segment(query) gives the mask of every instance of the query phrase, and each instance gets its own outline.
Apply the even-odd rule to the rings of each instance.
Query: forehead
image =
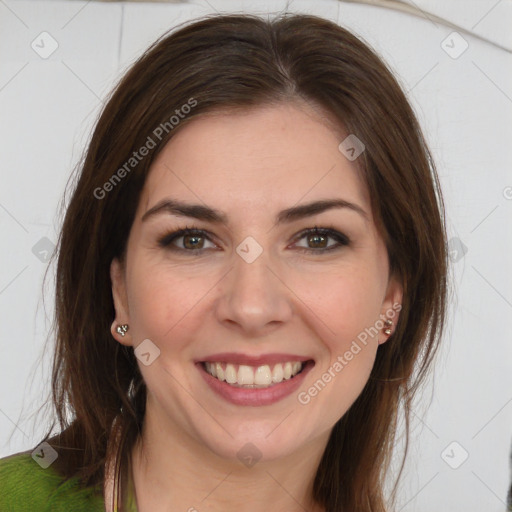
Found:
[[[296,104],[279,104],[238,112],[213,113],[195,118],[185,126],[170,140],[152,165],[142,193],[140,205],[142,213],[162,199],[170,197],[205,203],[229,211],[243,210],[245,214],[271,212],[300,202],[338,197],[357,202],[369,212],[369,197],[356,165],[348,160],[337,148],[346,135],[342,126],[337,126],[320,112],[307,106]]]

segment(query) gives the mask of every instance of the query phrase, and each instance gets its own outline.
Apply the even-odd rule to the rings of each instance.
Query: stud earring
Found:
[[[115,331],[123,337],[124,337],[129,328],[130,327],[126,324],[121,324],[123,325],[118,325]]]
[[[385,326],[383,329],[384,334],[386,335],[390,335],[392,331],[391,328],[392,324],[393,326],[393,321],[389,319],[388,319],[384,322]]]

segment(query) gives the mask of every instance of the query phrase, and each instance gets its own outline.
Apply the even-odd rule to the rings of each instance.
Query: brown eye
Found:
[[[186,249],[202,249],[204,244],[204,238],[200,235],[191,235],[187,234],[187,235],[182,236],[183,240],[183,244]],[[202,241],[203,243],[200,242]]]
[[[298,240],[306,240],[306,246],[298,246],[308,253],[315,253],[320,254],[349,245],[350,241],[347,236],[333,229],[319,228],[315,228],[304,231],[299,235]],[[329,244],[329,239],[334,240],[334,243]]]
[[[190,228],[186,228],[167,234],[158,241],[159,246],[175,251],[194,252],[200,252],[206,249],[204,246],[205,244],[205,240],[210,242],[214,246],[210,239],[204,231]]]
[[[322,234],[312,234],[307,236],[309,242],[313,248],[325,248],[327,247],[326,243],[327,243],[329,237]]]
[[[216,247],[207,233],[203,230],[191,228],[186,228],[175,231],[164,236],[158,240],[159,246],[172,251],[194,254],[200,254],[207,249]],[[295,243],[294,245],[303,251],[307,253],[320,255],[343,247],[349,245],[350,241],[347,236],[333,229],[327,228],[315,228],[303,231],[295,240],[306,240],[306,246]],[[205,242],[212,245],[209,247],[205,247]],[[334,240],[334,243],[329,243],[329,240]]]

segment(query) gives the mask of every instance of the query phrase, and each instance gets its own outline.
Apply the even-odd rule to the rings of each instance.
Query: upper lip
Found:
[[[197,360],[194,362],[224,362],[234,364],[254,366],[259,366],[267,364],[274,364],[297,361],[301,362],[305,362],[313,359],[308,356],[301,356],[296,354],[282,353],[277,353],[263,354],[255,356],[245,354],[226,352],[222,353],[213,354]]]

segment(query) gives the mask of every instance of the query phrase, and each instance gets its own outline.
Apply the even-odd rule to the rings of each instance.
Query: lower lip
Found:
[[[229,402],[236,405],[251,406],[261,406],[273,404],[288,396],[298,389],[303,382],[307,373],[313,368],[314,362],[310,360],[305,365],[300,373],[293,377],[278,384],[265,388],[247,388],[235,387],[210,375],[206,370],[202,363],[195,363],[205,380],[212,390]]]

